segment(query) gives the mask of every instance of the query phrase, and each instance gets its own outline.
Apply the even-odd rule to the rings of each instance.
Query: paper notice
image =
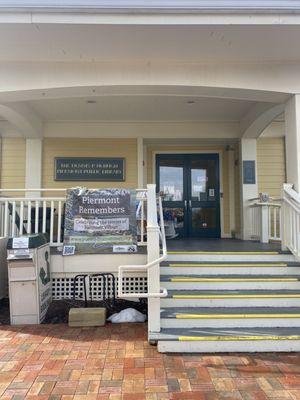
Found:
[[[23,249],[27,249],[29,246],[29,238],[27,237],[16,237],[18,238],[13,238],[12,247],[14,249],[18,249],[16,248]]]

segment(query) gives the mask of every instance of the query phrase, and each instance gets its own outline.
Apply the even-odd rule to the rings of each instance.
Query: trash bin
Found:
[[[9,286],[10,320],[12,325],[23,324],[40,324],[44,319],[51,300],[50,254],[50,247],[46,236],[42,234],[35,234],[9,238],[7,246],[8,278]]]

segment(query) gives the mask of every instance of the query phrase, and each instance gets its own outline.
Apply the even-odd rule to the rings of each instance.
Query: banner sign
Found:
[[[92,157],[88,158],[80,157],[57,157],[55,160],[55,180],[58,181],[125,181],[125,158],[96,158]]]
[[[74,188],[68,190],[67,194],[65,214],[64,247],[63,254],[66,255],[96,253],[120,253],[137,252],[136,207],[136,192],[128,189],[96,189]]]

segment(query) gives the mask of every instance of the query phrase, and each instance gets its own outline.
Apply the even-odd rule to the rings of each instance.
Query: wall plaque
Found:
[[[243,183],[246,184],[254,184],[256,183],[255,170],[255,161],[253,160],[244,160],[243,163]]]
[[[57,157],[55,160],[55,180],[58,181],[125,181],[125,158],[96,158],[92,157],[88,158],[82,157]]]

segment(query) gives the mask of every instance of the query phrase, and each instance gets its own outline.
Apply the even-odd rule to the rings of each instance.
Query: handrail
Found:
[[[163,211],[161,197],[158,197],[158,206],[160,221],[160,231],[159,233],[162,244],[162,255],[158,258],[144,265],[127,265],[119,266],[119,274],[118,278],[119,282],[118,289],[118,298],[160,298],[165,297],[169,294],[165,288],[161,288],[161,291],[158,293],[123,293],[122,287],[123,277],[123,272],[130,271],[139,272],[142,270],[149,271],[153,267],[157,265],[166,260],[167,256],[167,250],[165,233],[163,215]]]
[[[293,185],[289,184],[284,184],[283,187],[284,193],[288,194],[294,200],[300,205],[300,194],[296,192],[293,188]]]
[[[289,249],[298,260],[300,260],[300,195],[293,189],[293,185],[289,184],[284,184],[283,189],[283,235],[283,249]]]
[[[273,201],[280,201],[283,199],[280,197],[273,197],[269,196],[269,200],[271,200],[268,202],[273,204]],[[263,200],[262,202],[260,197],[253,197],[250,199],[247,200],[250,201],[254,201],[259,200],[259,203],[264,203]]]
[[[22,201],[26,201],[26,202],[30,201],[34,202],[37,201],[39,202],[56,200],[54,201],[65,201],[66,199],[66,197],[58,197],[54,196],[56,197],[16,197],[18,198],[12,197],[0,197],[0,202],[5,202]]]
[[[255,202],[251,204],[250,207],[259,206],[268,206],[281,207],[282,205],[281,203],[267,202]]]
[[[295,211],[300,212],[300,204],[297,204],[296,202],[296,204],[288,198],[285,198],[285,203],[288,203]]]
[[[0,188],[0,192],[49,192],[54,191],[52,192],[61,191],[66,191],[69,189],[67,188],[24,188],[20,189]],[[136,191],[139,192],[147,191],[147,189],[139,188],[136,189]]]
[[[49,192],[54,191],[52,192],[62,191],[66,191],[69,189],[65,188],[32,188],[14,189],[4,188],[0,188],[0,192]]]

